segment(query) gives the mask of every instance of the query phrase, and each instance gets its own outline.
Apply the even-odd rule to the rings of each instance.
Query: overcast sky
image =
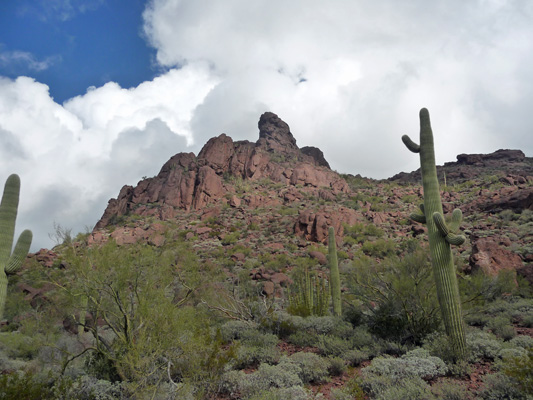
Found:
[[[533,157],[533,3],[529,0],[436,1],[358,0],[152,0],[3,0],[0,4],[0,179],[2,184],[10,173],[19,173],[22,185],[17,231],[27,228],[34,230],[33,251],[54,245],[47,235],[53,231],[54,222],[77,232],[93,226],[102,214],[110,197],[116,197],[123,184],[135,184],[144,176],[154,176],[169,157],[183,151],[197,152],[209,138],[224,132],[235,139],[257,140],[257,122],[262,112],[273,111],[288,123],[299,147],[310,145],[322,149],[333,170],[381,179],[418,168],[418,158],[404,147],[400,138],[405,133],[418,138],[418,112],[421,107],[429,108],[435,135],[437,163],[453,161],[458,153],[489,153],[501,148],[519,149]]]

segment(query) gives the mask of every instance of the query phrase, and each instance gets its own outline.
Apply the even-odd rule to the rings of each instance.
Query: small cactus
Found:
[[[330,269],[330,282],[331,294],[333,306],[333,314],[336,316],[342,316],[341,296],[340,277],[339,273],[337,252],[335,240],[335,233],[333,227],[329,227],[328,248],[329,253],[328,256],[328,262]]]
[[[452,252],[449,245],[461,245],[465,240],[465,236],[456,234],[463,215],[459,209],[454,210],[449,227],[445,222],[440,195],[435,161],[433,137],[428,110],[424,108],[420,112],[420,144],[416,144],[406,134],[402,138],[403,142],[410,151],[420,154],[421,169],[424,194],[424,204],[420,206],[421,213],[412,214],[411,218],[417,222],[426,223],[428,231],[431,259],[436,283],[437,294],[446,330],[457,358],[463,358],[466,351],[465,333],[458,287]]]
[[[32,232],[29,230],[24,230],[19,237],[14,250],[12,250],[16,219],[18,208],[20,188],[20,179],[18,175],[14,174],[9,176],[5,184],[4,190],[0,207],[0,320],[2,319],[6,301],[8,280],[6,275],[15,273],[20,267],[28,252],[31,245],[32,237]]]

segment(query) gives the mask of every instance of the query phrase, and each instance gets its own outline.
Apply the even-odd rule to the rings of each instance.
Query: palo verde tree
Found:
[[[428,109],[423,108],[420,112],[420,144],[416,144],[406,135],[402,136],[402,140],[409,150],[420,155],[421,170],[424,193],[424,203],[420,206],[421,214],[414,214],[410,217],[416,221],[427,225],[429,239],[430,251],[438,298],[445,327],[455,353],[456,357],[461,358],[465,355],[466,347],[464,327],[458,286],[452,253],[450,245],[461,245],[465,240],[465,236],[456,234],[463,215],[458,208],[453,211],[451,221],[449,225],[445,222],[439,189],[435,160],[433,136]]]
[[[24,230],[18,238],[14,251],[12,253],[12,248],[19,200],[20,186],[20,179],[18,175],[12,174],[8,178],[5,184],[4,190],[0,207],[0,320],[2,319],[7,293],[7,286],[8,282],[7,275],[15,273],[20,267],[28,252],[31,245],[32,237],[32,232],[29,230]]]

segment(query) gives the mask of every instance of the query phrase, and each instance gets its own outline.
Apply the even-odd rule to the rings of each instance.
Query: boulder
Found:
[[[472,253],[469,260],[469,264],[472,272],[479,270],[490,276],[496,276],[501,270],[517,270],[523,266],[522,260],[519,255],[508,250],[502,246],[500,241],[495,238],[478,238],[473,240],[472,245]]]

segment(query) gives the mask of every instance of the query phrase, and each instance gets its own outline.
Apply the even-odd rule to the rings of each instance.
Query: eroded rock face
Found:
[[[234,142],[228,135],[222,134],[208,141],[197,156],[192,153],[179,153],[166,162],[157,176],[140,181],[136,187],[124,186],[116,199],[111,199],[102,217],[95,227],[95,231],[115,222],[121,216],[133,213],[141,215],[154,215],[161,219],[172,218],[175,209],[190,210],[202,210],[208,206],[228,201],[224,198],[232,183],[225,182],[223,178],[231,176],[244,180],[254,181],[266,178],[293,187],[297,185],[313,188],[328,188],[331,197],[340,192],[349,193],[349,188],[345,180],[331,170],[321,151],[315,148],[306,148],[305,152],[299,149],[288,125],[275,114],[268,111],[262,115],[259,121],[259,138],[257,142],[240,141]],[[251,207],[268,204],[280,204],[281,199],[259,198],[253,194],[244,197],[244,204]],[[241,206],[234,200],[231,205],[235,207]]]
[[[301,210],[294,228],[295,234],[311,241],[326,243],[328,239],[328,230],[331,225],[334,229],[337,242],[343,238],[343,223],[351,225],[361,221],[361,215],[354,210],[345,207],[341,207],[337,209],[327,210],[326,209],[316,212],[309,210]]]
[[[519,255],[508,250],[504,246],[510,244],[507,238],[477,238],[472,244],[472,253],[469,261],[472,272],[481,269],[486,275],[495,276],[502,270],[517,270],[523,267],[522,260]]]

